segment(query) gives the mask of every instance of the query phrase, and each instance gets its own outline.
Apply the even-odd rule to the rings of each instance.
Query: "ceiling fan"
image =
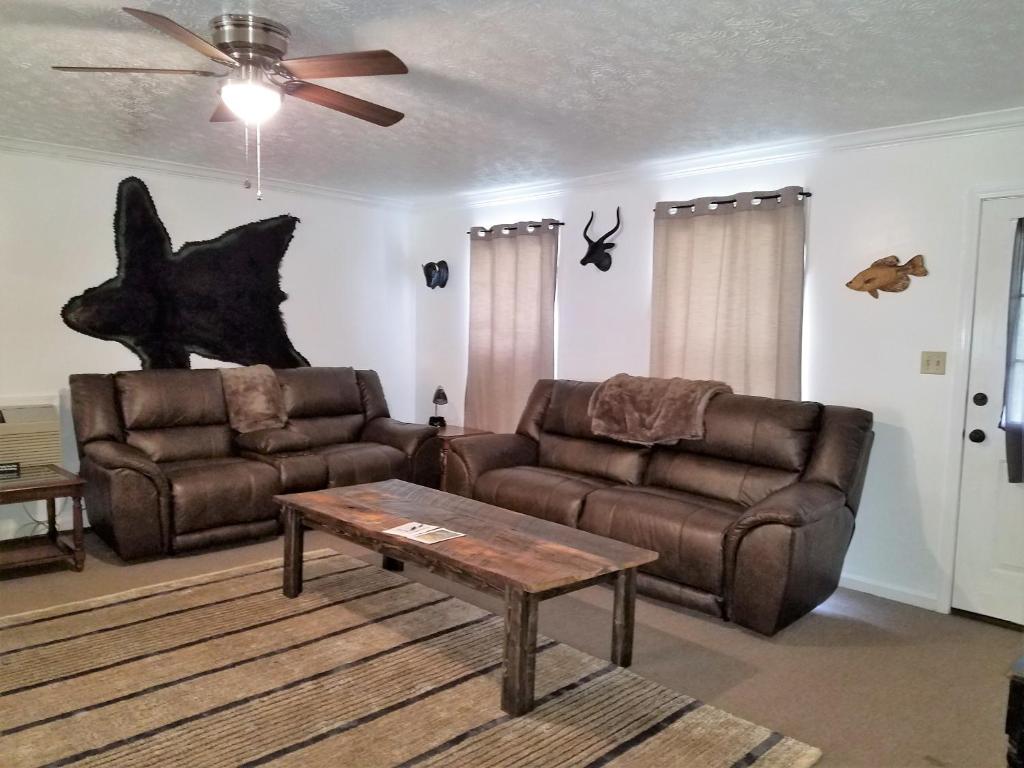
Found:
[[[286,94],[383,126],[393,125],[404,117],[401,112],[305,81],[305,78],[323,78],[399,74],[408,73],[406,65],[390,51],[378,50],[333,54],[284,60],[290,34],[288,27],[269,19],[247,14],[226,14],[215,17],[210,23],[213,44],[166,17],[152,12],[126,7],[125,12],[206,56],[215,63],[228,67],[225,71],[128,67],[55,66],[58,71],[187,75],[228,79],[220,90],[221,100],[210,119],[213,123],[237,120],[257,126],[277,112]]]

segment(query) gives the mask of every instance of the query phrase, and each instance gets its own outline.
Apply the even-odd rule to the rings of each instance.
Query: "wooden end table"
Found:
[[[503,597],[506,605],[504,658],[501,707],[515,717],[533,709],[538,606],[540,601],[602,582],[612,582],[615,588],[611,660],[622,667],[631,665],[634,624],[637,568],[659,558],[656,552],[452,494],[396,480],[388,481],[274,497],[284,510],[285,536],[283,593],[296,598],[302,591],[303,535],[305,526],[322,530],[382,553],[386,568],[400,571],[405,560],[473,588]],[[412,521],[445,527],[467,535],[434,544],[426,544],[382,532]]]
[[[0,478],[0,505],[37,501],[46,501],[48,532],[44,535],[24,537],[0,542],[0,570],[57,562],[69,563],[76,571],[82,571],[85,561],[85,552],[83,544],[82,497],[85,481],[76,475],[56,465],[45,465],[23,468],[18,478]],[[71,497],[73,507],[73,528],[70,540],[56,528],[56,498]]]

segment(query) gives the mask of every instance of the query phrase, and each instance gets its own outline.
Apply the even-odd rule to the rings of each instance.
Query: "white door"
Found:
[[[953,607],[1024,625],[1024,484],[1008,483],[1004,432],[998,427],[1003,403],[1011,266],[1017,221],[1024,216],[1024,197],[991,199],[982,204],[974,316],[965,428],[953,601]]]

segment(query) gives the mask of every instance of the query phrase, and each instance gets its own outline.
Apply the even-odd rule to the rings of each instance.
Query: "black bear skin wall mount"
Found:
[[[580,262],[582,266],[592,262],[601,272],[606,272],[612,267],[612,256],[609,251],[615,247],[616,243],[606,243],[607,238],[616,233],[621,225],[620,212],[620,207],[616,208],[616,226],[594,241],[589,236],[589,228],[593,222],[595,215],[593,210],[582,235],[588,244],[588,250]]]
[[[280,265],[299,219],[288,214],[236,227],[211,240],[185,243],[176,253],[146,185],[139,178],[127,177],[119,183],[114,223],[118,275],[70,300],[62,309],[61,316],[67,327],[91,337],[119,342],[140,357],[143,369],[189,368],[191,352],[215,360],[247,365],[263,363],[275,368],[290,368],[310,365],[288,338],[280,306],[287,296],[280,288]]]

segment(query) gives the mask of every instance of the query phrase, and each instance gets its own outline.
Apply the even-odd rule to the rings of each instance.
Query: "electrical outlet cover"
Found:
[[[923,351],[921,354],[921,363],[920,372],[923,374],[944,375],[946,367],[946,352],[942,351]]]

